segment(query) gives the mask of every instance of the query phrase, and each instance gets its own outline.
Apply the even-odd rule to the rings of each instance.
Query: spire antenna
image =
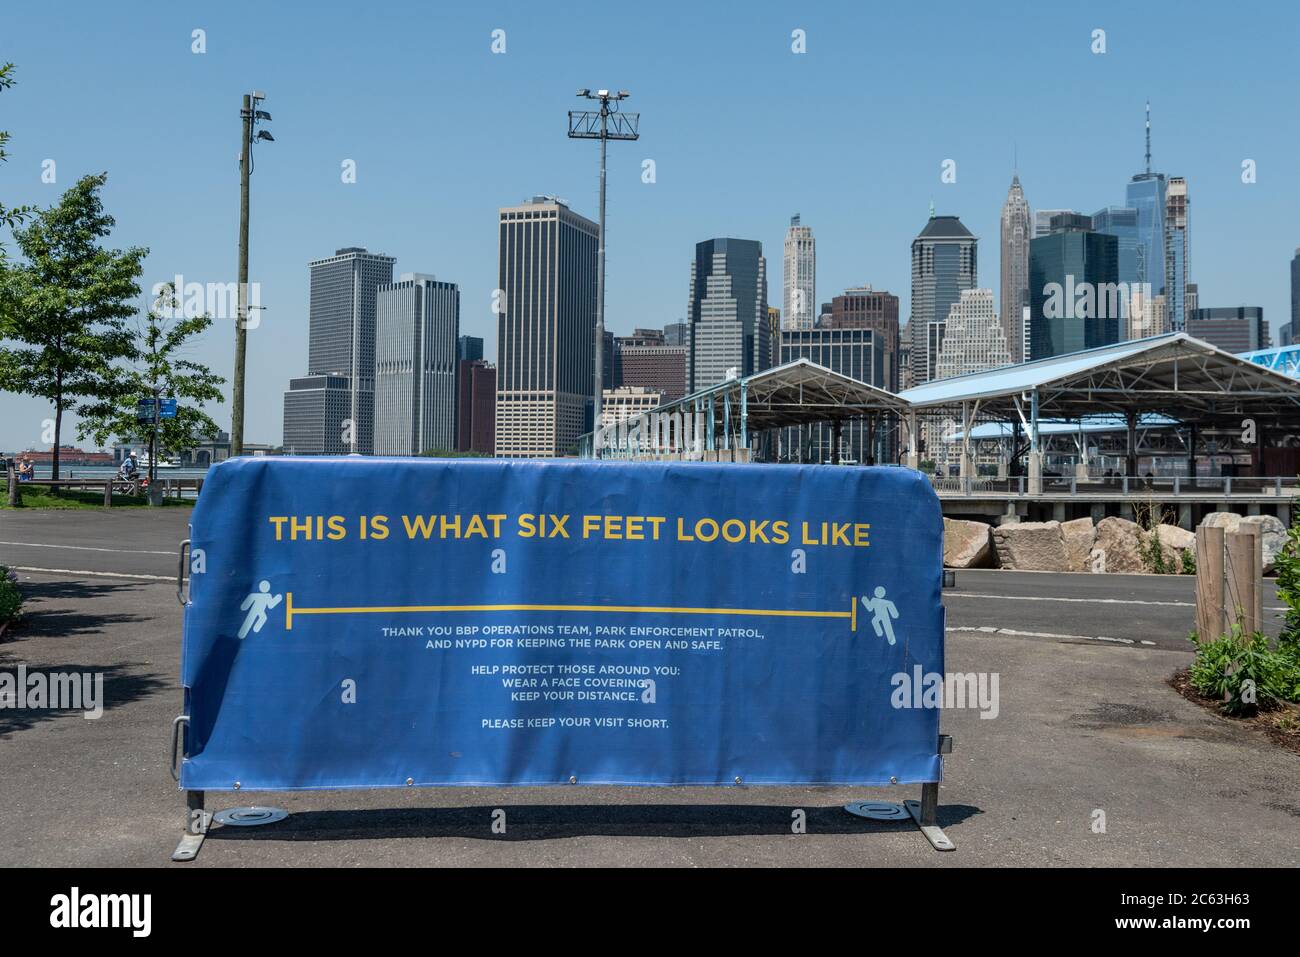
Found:
[[[1151,172],[1151,132],[1150,109],[1149,99],[1146,104],[1146,118],[1145,127],[1146,147],[1145,158],[1147,175],[1149,176]]]

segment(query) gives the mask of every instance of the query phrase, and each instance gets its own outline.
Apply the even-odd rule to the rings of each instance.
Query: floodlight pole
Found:
[[[602,101],[601,120],[599,190],[599,221],[596,328],[595,332],[593,430],[600,428],[603,400],[604,322],[605,290],[606,197],[607,173],[606,159],[607,153],[607,129],[608,115],[607,102]]]
[[[605,265],[606,189],[607,179],[607,144],[609,139],[621,139],[634,140],[638,138],[639,114],[618,112],[617,107],[611,109],[611,102],[616,103],[629,95],[626,90],[613,93],[607,90],[600,90],[593,94],[589,89],[578,90],[578,96],[599,101],[599,132],[593,129],[593,115],[586,111],[569,113],[569,138],[596,138],[600,141],[599,203],[597,298],[594,363],[593,430],[599,430],[603,396]],[[612,115],[616,117],[614,133],[609,131],[609,120]],[[593,440],[593,455],[599,456],[599,450]]]

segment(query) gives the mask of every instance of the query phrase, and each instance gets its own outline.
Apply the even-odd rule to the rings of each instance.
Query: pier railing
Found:
[[[1104,497],[1152,496],[1164,499],[1254,499],[1265,498],[1288,499],[1300,492],[1300,480],[1295,476],[1064,476],[1047,474],[1041,477],[1041,492],[1030,494],[1028,476],[947,478],[931,476],[932,485],[941,497],[1020,497],[1067,496]]]

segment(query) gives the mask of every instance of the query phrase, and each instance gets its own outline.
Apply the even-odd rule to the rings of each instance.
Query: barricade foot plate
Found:
[[[186,862],[194,860],[198,855],[206,835],[202,833],[186,833],[181,839],[171,857],[172,862]]]
[[[947,837],[942,828],[936,825],[926,825],[921,823],[921,802],[914,800],[908,800],[904,802],[907,810],[915,821],[923,834],[937,851],[955,851],[955,844]]]
[[[871,820],[885,821],[896,820],[907,820],[909,816],[907,809],[902,805],[893,802],[873,801],[860,801],[847,804],[843,808],[850,814]]]

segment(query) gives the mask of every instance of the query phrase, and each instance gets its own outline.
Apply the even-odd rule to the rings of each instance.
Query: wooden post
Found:
[[[1263,584],[1262,529],[1260,525],[1252,523],[1242,523],[1239,527],[1240,531],[1250,534],[1253,540],[1252,547],[1254,569],[1252,579],[1253,602],[1251,608],[1254,624],[1251,632],[1262,630],[1264,623],[1262,598],[1264,591]]]
[[[104,492],[104,499],[103,503],[104,507],[111,507],[112,503],[112,490],[113,482],[111,478],[105,481]]]
[[[1258,598],[1258,580],[1255,576],[1257,568],[1255,552],[1259,544],[1257,536],[1248,531],[1239,531],[1227,535],[1227,595],[1229,620],[1233,623],[1240,623],[1243,633],[1248,635],[1259,629],[1260,623],[1257,616]]]
[[[7,462],[7,479],[8,505],[11,507],[18,507],[20,500],[19,495],[17,471],[12,459]]]
[[[1196,624],[1198,636],[1202,641],[1214,641],[1224,633],[1224,529],[1220,527],[1201,526],[1196,530]]]

